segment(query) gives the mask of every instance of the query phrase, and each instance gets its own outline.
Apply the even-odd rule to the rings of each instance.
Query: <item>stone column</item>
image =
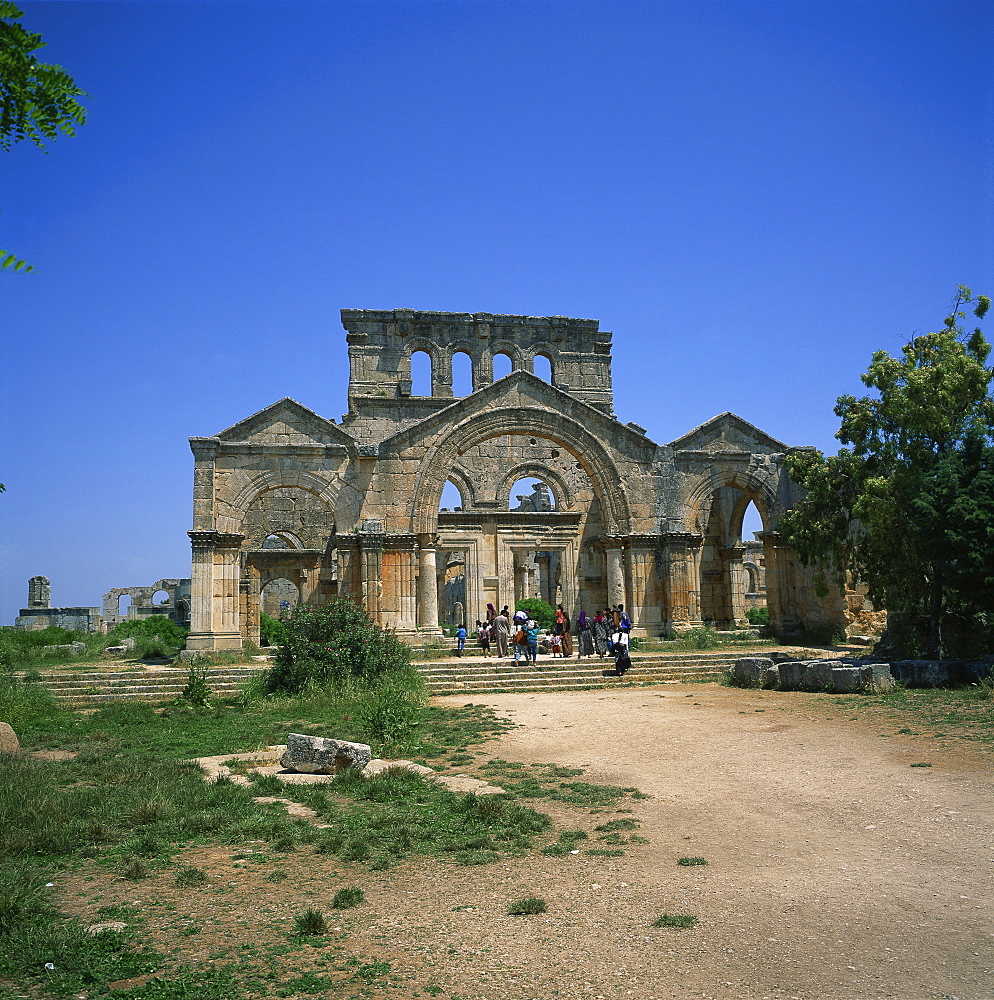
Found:
[[[51,600],[51,587],[49,579],[43,576],[36,576],[29,579],[28,584],[28,602],[27,607],[30,609],[49,609]]]
[[[419,545],[418,604],[418,626],[420,632],[435,635],[440,634],[438,619],[438,594],[436,560],[436,536],[431,534],[422,534],[418,536]]]
[[[187,642],[187,649],[240,649],[242,645],[240,622],[240,547],[244,538],[243,534],[193,530],[189,532],[192,548],[191,611],[191,630]]]
[[[398,633],[413,634],[417,631],[416,556],[416,539],[412,536],[386,536],[387,546],[384,552],[384,591],[381,601],[384,624],[394,628]]]
[[[626,604],[626,594],[624,572],[624,555],[619,538],[608,539],[605,547],[608,593],[608,605],[613,606],[619,603]]]
[[[769,609],[771,630],[778,635],[784,635],[799,631],[801,623],[794,592],[792,566],[793,554],[780,535],[774,531],[759,532],[759,538],[763,541],[766,572],[767,596],[767,605]]]
[[[248,640],[258,646],[261,642],[260,625],[261,595],[260,574],[259,568],[250,564],[245,567],[245,575],[241,582],[244,613],[242,632]]]
[[[724,550],[723,554],[727,565],[728,593],[730,612],[733,621],[740,624],[746,622],[745,613],[746,607],[744,594],[747,589],[747,573],[744,567],[744,555],[746,548],[744,544],[739,543]]]
[[[668,632],[700,623],[699,594],[695,580],[693,550],[700,545],[701,537],[690,533],[670,532],[661,535],[665,597],[662,627]]]
[[[630,539],[627,564],[628,572],[627,589],[628,601],[625,605],[633,624],[633,634],[637,636],[654,636],[660,634],[662,617],[658,597],[660,590],[657,574],[657,548],[654,537],[639,537]]]
[[[383,590],[383,563],[384,531],[382,522],[375,519],[366,519],[360,533],[361,573],[362,602],[372,621],[381,624],[381,597]]]

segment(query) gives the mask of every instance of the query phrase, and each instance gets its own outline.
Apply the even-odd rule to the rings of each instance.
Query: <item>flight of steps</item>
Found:
[[[185,666],[122,670],[90,670],[42,672],[40,683],[64,705],[85,707],[122,699],[135,699],[155,703],[171,702],[180,696],[188,680],[189,668]],[[207,668],[207,684],[213,694],[222,698],[233,698],[249,679],[267,668],[261,665],[217,666]]]
[[[700,682],[720,679],[738,657],[746,654],[740,651],[727,649],[713,652],[663,653],[632,654],[632,668],[623,677],[603,676],[603,671],[614,666],[610,658],[563,659],[539,656],[538,669],[524,662],[516,664],[513,659],[480,658],[452,658],[445,661],[416,664],[433,695],[456,694],[475,692],[515,692],[549,690],[573,690],[618,687],[628,687],[679,681]]]

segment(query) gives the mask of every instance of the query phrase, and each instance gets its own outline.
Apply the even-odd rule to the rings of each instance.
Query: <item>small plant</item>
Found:
[[[123,878],[134,881],[140,880],[146,878],[151,874],[151,870],[147,863],[137,858],[132,858],[121,868],[121,874]]]
[[[708,865],[708,861],[701,857],[682,857],[678,859],[677,864],[681,866],[703,866]]]
[[[192,887],[201,886],[207,883],[208,879],[207,873],[203,869],[191,866],[187,866],[179,870],[176,875],[175,880],[176,885],[182,887]]]
[[[321,936],[327,933],[328,929],[326,920],[321,912],[310,907],[303,913],[295,916],[295,926],[294,931],[297,936]]]
[[[720,634],[713,623],[707,623],[682,633],[678,640],[678,646],[688,650],[704,650],[718,648],[725,644],[726,638]]]
[[[209,668],[204,664],[192,662],[189,668],[187,682],[180,696],[183,701],[195,707],[211,708],[212,693],[208,684]]]
[[[931,768],[932,764],[928,762],[918,762],[910,764],[911,767],[922,768]]]
[[[283,869],[275,869],[266,876],[266,881],[273,882],[278,882],[285,881],[288,877],[288,873]]]
[[[547,905],[545,900],[537,897],[526,897],[510,905],[508,909],[508,915],[533,915],[547,912]]]
[[[753,607],[746,610],[745,615],[751,626],[768,626],[770,622],[769,608],[765,606],[760,607]]]
[[[345,887],[337,891],[330,904],[333,909],[347,909],[352,908],[361,904],[365,901],[365,894],[363,890],[357,887]]]
[[[655,927],[668,927],[685,929],[693,927],[698,924],[699,920],[696,916],[684,914],[672,914],[664,913],[655,919],[650,926]]]

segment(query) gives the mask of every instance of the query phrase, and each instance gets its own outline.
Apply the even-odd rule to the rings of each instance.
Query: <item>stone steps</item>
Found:
[[[559,690],[587,689],[686,681],[702,682],[719,679],[741,654],[735,651],[722,651],[714,653],[662,654],[637,654],[632,656],[632,668],[622,677],[604,676],[603,671],[612,667],[611,659],[564,660],[540,657],[537,668],[514,664],[513,660],[497,661],[484,659],[459,665],[432,663],[417,664],[432,694],[436,695],[472,692]]]
[[[180,696],[187,682],[189,674],[188,668],[163,667],[151,670],[55,672],[41,674],[41,684],[61,702],[76,705],[96,704],[123,699],[132,699],[158,703],[172,701]],[[224,697],[234,696],[249,679],[267,668],[261,666],[208,667],[206,681],[211,693]]]

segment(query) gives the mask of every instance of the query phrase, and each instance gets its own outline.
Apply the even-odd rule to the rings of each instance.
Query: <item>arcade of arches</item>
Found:
[[[813,580],[776,533],[779,519],[800,494],[782,467],[788,447],[732,413],[723,413],[666,445],[655,444],[638,425],[615,418],[611,374],[611,336],[590,319],[343,309],[350,359],[349,410],[339,424],[285,398],[215,436],[191,438],[195,467],[190,649],[238,648],[245,639],[258,641],[260,609],[272,615],[296,602],[320,603],[337,594],[363,602],[374,619],[408,637],[437,634],[441,624],[482,619],[488,602],[500,607],[533,595],[577,613],[623,602],[638,634],[659,635],[706,620],[741,624],[750,605],[767,603],[773,625],[786,633],[807,623],[846,625],[842,593],[819,596]],[[428,355],[430,395],[412,395],[411,358]],[[468,396],[453,393],[453,359],[457,353],[472,383]],[[764,529],[744,541],[743,520],[750,503],[758,512]],[[494,379],[496,357],[510,361],[511,373]]]

